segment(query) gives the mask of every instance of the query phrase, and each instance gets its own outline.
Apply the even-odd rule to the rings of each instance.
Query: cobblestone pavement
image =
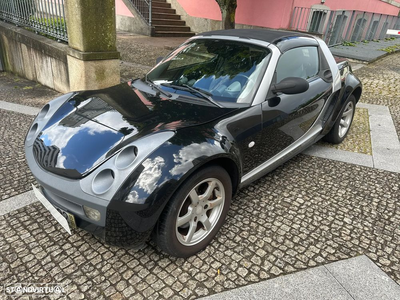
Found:
[[[30,183],[35,182],[25,162],[24,143],[25,135],[33,119],[33,117],[0,109],[0,135],[1,139],[0,148],[0,201],[27,191],[30,189]]]
[[[1,140],[0,147],[0,201],[27,191],[30,189],[30,185],[34,180],[26,164],[24,152],[23,148],[25,135],[33,119],[31,116],[3,110],[0,109],[0,136]],[[30,106],[41,107],[50,100],[61,94],[41,85],[9,73],[0,72],[0,100]]]
[[[400,80],[400,52],[397,52],[382,59],[366,66],[354,72],[361,80],[363,84],[363,93],[361,101],[366,103],[384,105],[389,107],[398,136],[400,136],[400,90],[399,86]]]
[[[140,78],[154,66],[158,57],[163,57],[186,40],[186,38],[178,37],[173,38],[153,37],[152,38],[123,32],[119,32],[117,35],[117,49],[121,54],[121,81],[123,82],[133,78]]]
[[[40,107],[44,105],[49,101],[54,98],[60,95],[60,93],[39,84],[35,82],[25,79],[13,74],[4,72],[0,72],[0,100],[29,106]]]
[[[139,251],[127,250],[103,245],[82,230],[69,237],[39,203],[20,209],[0,218],[0,231],[4,233],[0,241],[0,282],[6,283],[25,282],[55,282],[67,284],[70,299],[132,298],[137,299],[194,298],[215,293],[334,261],[365,254],[398,283],[400,283],[400,209],[398,201],[400,197],[400,175],[368,168],[300,155],[272,173],[239,192],[233,203],[226,223],[214,242],[203,252],[186,260],[172,258],[164,255],[150,245]]]
[[[332,144],[322,141],[318,143],[320,145],[337,149],[347,151],[372,155],[372,149],[370,131],[369,120],[368,109],[356,108],[353,121],[350,129],[345,139],[342,143],[338,144]]]

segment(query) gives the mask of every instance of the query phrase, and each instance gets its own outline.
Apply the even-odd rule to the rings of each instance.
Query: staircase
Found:
[[[191,32],[189,26],[186,26],[186,21],[182,20],[180,15],[176,14],[176,10],[172,8],[170,3],[166,2],[166,0],[154,0],[151,2],[152,8],[152,25],[154,28],[154,32],[153,36],[158,37],[190,37],[195,35],[195,33]]]

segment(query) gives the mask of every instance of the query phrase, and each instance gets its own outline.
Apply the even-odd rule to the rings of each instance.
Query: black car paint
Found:
[[[284,100],[290,103],[286,108],[262,111],[261,106],[270,106],[267,101],[260,105],[238,110],[215,121],[199,126],[179,129],[178,134],[150,155],[147,159],[154,160],[158,157],[167,158],[168,163],[163,167],[162,174],[158,179],[156,184],[157,188],[149,193],[144,192],[137,183],[143,173],[139,172],[125,183],[125,194],[117,195],[111,202],[108,208],[118,213],[129,226],[139,232],[146,232],[150,234],[164,208],[180,184],[200,168],[212,163],[219,164],[223,163],[231,170],[230,174],[236,173],[240,178],[255,167],[275,154],[300,137],[286,134],[281,131],[281,137],[272,136],[268,139],[262,139],[262,130],[271,130],[275,126],[274,131],[278,132],[280,128],[289,122],[298,120],[302,124],[307,123],[311,124],[321,110],[321,105],[325,104],[331,91],[330,84],[325,84],[321,91],[311,90],[307,93],[308,97],[304,97],[303,108],[297,113],[293,113],[297,108],[293,100],[283,95]],[[177,165],[172,162],[174,157],[179,157],[181,152],[191,147],[197,149],[203,146],[202,153],[209,153],[192,161],[188,159],[182,166],[182,173],[171,176],[172,171]],[[143,211],[131,211],[128,206],[124,207],[120,204],[132,190],[140,192],[147,205]],[[345,101],[356,88],[360,88],[359,81],[354,77],[347,82],[348,88],[337,94]],[[248,143],[255,140],[257,147],[249,148]],[[262,122],[266,119],[265,114],[269,115],[271,121]],[[312,118],[304,116],[310,115],[310,111],[315,113]],[[334,109],[341,108],[340,104],[335,104]],[[279,142],[282,138],[287,142],[283,144]],[[239,186],[237,182],[234,190]],[[270,151],[264,151],[269,147]],[[335,99],[331,99],[333,104]]]
[[[139,90],[133,89],[126,83],[98,91],[90,91],[79,93],[62,106],[52,118],[35,141],[35,147],[37,162],[45,169],[56,174],[76,179],[84,177],[121,148],[139,138],[149,134],[165,130],[176,130],[181,128],[199,125],[218,118],[236,109],[233,108],[219,108],[212,105],[196,105],[182,101],[174,101],[158,96],[140,92]],[[45,154],[52,153],[51,159]]]
[[[351,72],[351,68],[348,62],[346,61],[340,64],[339,67],[341,79],[341,89],[337,91],[332,95],[333,101],[331,101],[327,110],[324,117],[325,125],[321,134],[323,136],[327,134],[331,129],[334,125],[339,116],[340,111],[343,107],[343,105],[352,94],[354,94],[357,101],[359,100],[361,95],[362,89],[362,85],[359,79]]]
[[[234,192],[239,186],[241,177],[300,137],[299,135],[287,134],[281,128],[291,122],[308,126],[296,126],[304,132],[311,126],[331,92],[331,84],[325,82],[319,90],[312,87],[301,95],[274,95],[267,98],[265,102],[255,106],[236,108],[219,108],[212,105],[196,104],[170,100],[159,95],[141,92],[125,84],[102,90],[81,92],[58,110],[44,130],[40,138],[45,143],[46,130],[52,126],[66,126],[65,121],[70,116],[74,115],[84,118],[86,122],[94,122],[110,129],[117,138],[107,144],[98,164],[91,164],[84,173],[81,169],[78,175],[58,170],[62,176],[75,178],[84,176],[91,172],[105,160],[115,154],[118,150],[139,138],[152,133],[165,130],[175,130],[176,135],[153,152],[142,162],[141,166],[132,172],[107,206],[107,220],[106,227],[97,226],[84,220],[77,219],[77,225],[105,239],[108,243],[127,246],[146,240],[152,231],[165,207],[182,182],[198,170],[208,164],[219,164],[228,169],[234,183]],[[331,101],[324,117],[325,125],[321,137],[328,132],[335,122],[344,103],[350,95],[362,87],[360,83],[345,64],[342,69],[342,88],[330,97]],[[103,107],[104,113],[111,111],[120,115],[125,125],[121,126],[99,120],[91,121],[91,117],[78,109],[79,104],[94,98]],[[151,187],[143,185],[146,166],[150,162],[159,162],[160,174],[155,177]],[[277,42],[282,51],[306,44],[309,38],[283,39]],[[118,239],[109,237],[106,228],[116,224],[125,230],[121,233],[129,237],[126,242],[122,236]],[[126,202],[129,193],[137,193],[139,202],[135,204]],[[55,172],[47,166],[42,164],[42,168]],[[278,132],[280,136],[274,136],[271,132]],[[248,147],[251,142],[255,143],[255,147]],[[194,153],[201,150],[201,156]],[[265,139],[265,134],[269,134],[269,138]],[[159,158],[164,160],[161,165]],[[191,159],[190,153],[196,159]],[[299,96],[303,99],[298,102]],[[184,157],[187,152],[189,157]]]

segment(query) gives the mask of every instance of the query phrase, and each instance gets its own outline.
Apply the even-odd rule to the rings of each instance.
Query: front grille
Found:
[[[58,155],[60,151],[60,150],[57,146],[51,145],[53,146],[46,146],[41,138],[37,138],[34,143],[33,148],[33,153],[35,158],[39,165],[40,165],[44,168],[53,168],[56,166],[57,162]]]

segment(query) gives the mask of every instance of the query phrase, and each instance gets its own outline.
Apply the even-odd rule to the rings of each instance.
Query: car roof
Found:
[[[294,47],[300,46],[305,44],[316,45],[317,43],[314,37],[310,35],[299,32],[295,32],[279,30],[263,29],[231,29],[227,30],[221,30],[211,31],[203,33],[198,34],[197,36],[223,36],[236,37],[246,39],[254,39],[270,43],[275,45],[283,52]]]

